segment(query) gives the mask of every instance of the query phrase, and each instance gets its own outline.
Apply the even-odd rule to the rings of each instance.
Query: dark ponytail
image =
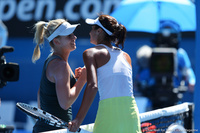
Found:
[[[114,17],[107,15],[100,15],[99,18],[100,23],[108,30],[114,34],[110,35],[109,36],[106,32],[105,40],[108,40],[110,42],[115,43],[116,47],[120,47],[121,44],[121,49],[125,48],[124,47],[124,44],[126,36],[127,31],[124,25],[120,24],[119,25],[117,21]]]
[[[120,44],[123,50],[124,47],[124,44],[126,36],[127,31],[125,27],[126,26],[121,25],[123,24],[118,24],[117,28],[116,29],[113,34],[114,38],[115,38],[114,42],[117,47],[119,47]]]

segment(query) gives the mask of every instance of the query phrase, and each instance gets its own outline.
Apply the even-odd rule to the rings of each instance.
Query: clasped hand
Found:
[[[75,69],[75,78],[77,79],[81,77],[82,76],[86,78],[86,68],[84,67],[79,67]]]

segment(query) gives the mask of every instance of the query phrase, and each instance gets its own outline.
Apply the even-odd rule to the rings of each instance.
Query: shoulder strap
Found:
[[[113,46],[113,48],[111,48],[107,46],[104,44],[98,44],[98,46],[104,46],[107,50],[111,51],[109,50],[115,50],[122,51],[120,48]]]
[[[49,62],[52,61],[52,60],[57,58],[62,60],[62,58],[56,55],[51,55],[53,54],[49,55],[49,58],[48,56],[47,61],[45,65],[45,68],[47,68]]]

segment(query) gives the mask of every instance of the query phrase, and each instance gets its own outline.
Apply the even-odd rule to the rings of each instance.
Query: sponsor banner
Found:
[[[89,37],[89,30],[87,26],[84,21],[87,18],[95,18],[101,13],[106,14],[110,14],[113,10],[115,8],[118,6],[121,0],[0,0],[0,18],[8,28],[9,34],[9,36],[14,37],[28,37],[33,36],[33,34],[31,30],[33,26],[34,23],[41,20],[46,21],[58,18],[63,18],[67,19],[70,23],[79,23],[83,26],[80,26],[78,31],[77,34],[78,36]]]

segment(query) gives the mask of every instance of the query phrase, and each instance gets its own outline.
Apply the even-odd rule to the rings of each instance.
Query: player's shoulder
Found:
[[[130,58],[130,55],[124,51],[122,51],[123,55],[127,57],[128,58]]]
[[[95,54],[100,52],[101,51],[107,49],[103,46],[97,46],[99,45],[95,46],[91,48],[86,49],[83,53],[86,54]]]
[[[132,62],[131,58],[129,54],[123,51],[122,52],[124,57],[131,66]]]

